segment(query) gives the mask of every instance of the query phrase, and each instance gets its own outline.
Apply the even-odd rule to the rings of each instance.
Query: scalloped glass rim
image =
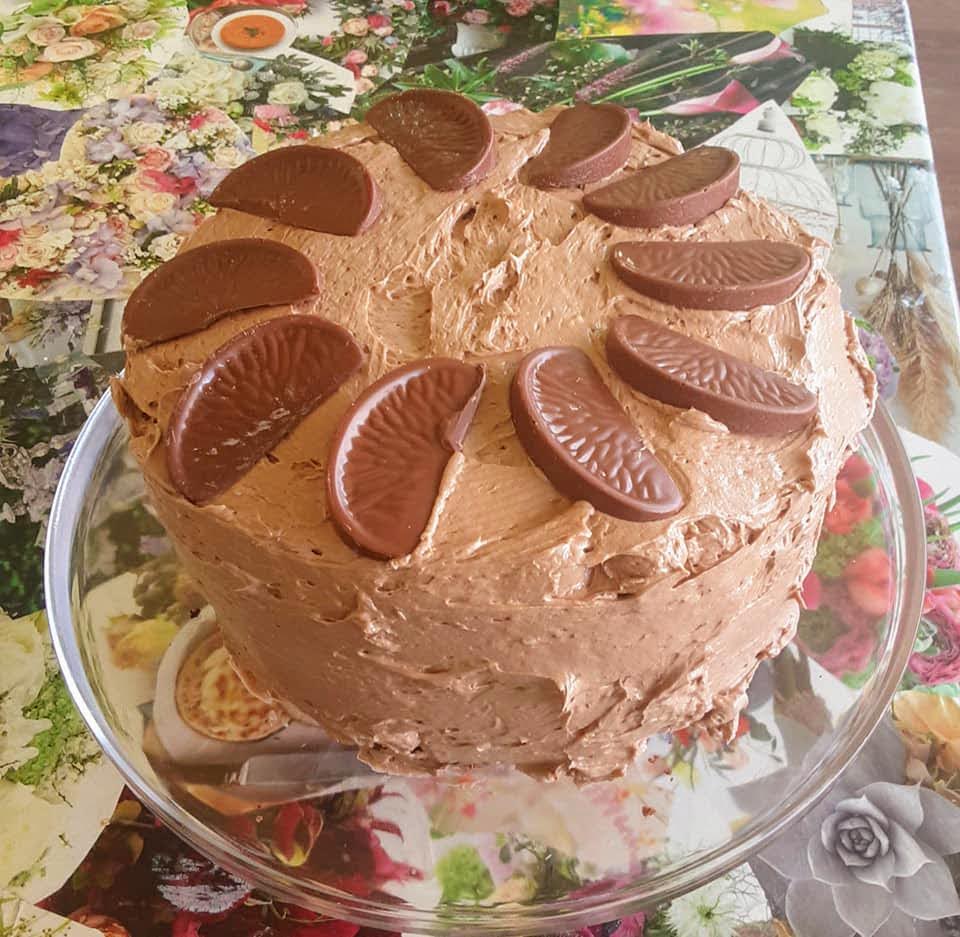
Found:
[[[891,549],[899,576],[888,630],[878,651],[875,671],[817,765],[776,807],[739,828],[729,842],[696,854],[666,870],[664,874],[602,893],[560,898],[548,904],[481,907],[450,906],[430,911],[356,896],[288,874],[253,855],[238,853],[237,844],[204,824],[162,790],[153,787],[128,758],[89,677],[96,668],[78,634],[77,608],[84,557],[83,534],[97,503],[88,493],[98,491],[107,471],[126,442],[126,431],[108,393],[98,402],[72,449],[55,495],[47,533],[44,572],[47,607],[53,642],[69,691],[94,736],[130,786],[151,810],[190,844],[227,869],[277,897],[368,926],[424,933],[519,934],[560,932],[589,924],[613,920],[690,891],[744,862],[811,807],[825,793],[873,731],[894,694],[912,650],[921,609],[926,575],[922,508],[909,460],[893,420],[881,405],[862,439],[882,489],[889,498]]]

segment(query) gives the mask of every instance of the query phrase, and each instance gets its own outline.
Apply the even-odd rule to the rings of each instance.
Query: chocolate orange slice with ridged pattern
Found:
[[[318,295],[321,281],[319,271],[307,257],[294,248],[280,242],[262,238],[240,238],[206,244],[178,254],[148,275],[125,303],[122,326],[125,339],[138,346],[161,342],[203,329],[227,314],[255,307],[296,303]]]
[[[183,391],[171,417],[165,438],[168,473],[175,488],[195,504],[211,500],[233,485],[362,365],[363,352],[347,330],[328,320],[307,314],[274,318],[242,332],[213,353]]]
[[[327,472],[327,498],[329,513],[342,538],[361,552],[380,559],[399,557],[414,551],[431,516],[446,465],[454,452],[459,450],[476,411],[484,383],[483,367],[448,358],[427,358],[395,369],[364,391],[343,418],[332,443]]]
[[[789,433],[804,426],[816,412],[817,398],[810,391],[778,374],[719,350],[712,346],[639,316],[621,316],[614,321],[608,331],[606,345],[607,358],[616,373],[630,386],[646,395],[679,408],[696,408],[725,424],[731,431],[760,435],[773,435]]]
[[[684,154],[637,170],[607,185],[587,193],[583,200],[586,209],[601,219],[621,226],[651,228],[665,225],[676,226],[697,223],[724,205],[739,190],[740,160],[735,152],[719,147],[697,147]]]
[[[543,150],[526,165],[527,181],[539,188],[576,187],[601,180],[624,166],[631,152],[631,122],[628,112],[620,106],[608,103],[595,105],[580,103],[559,113],[551,125],[549,139]]]
[[[366,115],[366,120],[386,142],[392,145],[415,173],[434,189],[443,191],[467,188],[485,178],[495,166],[494,133],[486,114],[472,101],[458,94],[431,89],[412,89],[384,99],[373,106]]]
[[[680,242],[660,241],[619,243],[613,249],[611,259],[615,272],[624,283],[646,296],[671,305],[690,308],[720,310],[740,310],[784,302],[795,294],[806,277],[811,265],[810,255],[804,248],[788,242],[753,240],[734,242]]]
[[[682,495],[671,476],[647,446],[639,433],[584,351],[568,346],[545,347],[527,355],[521,362],[511,386],[511,412],[516,432],[529,457],[559,492],[572,500],[586,500],[601,512],[630,521],[660,520],[677,512],[683,505]]]
[[[377,219],[380,209],[380,195],[372,176],[361,162],[348,153],[335,149],[311,145],[299,145],[276,149],[263,154],[236,168],[223,179],[208,200],[217,208],[228,208],[309,230],[343,236],[357,235],[368,229]]]

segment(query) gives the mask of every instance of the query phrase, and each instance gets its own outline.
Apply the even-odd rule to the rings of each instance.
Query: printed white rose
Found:
[[[176,254],[182,239],[179,235],[170,233],[154,238],[149,245],[149,252],[163,261],[169,260]]]
[[[59,22],[48,22],[37,25],[27,32],[26,36],[32,43],[38,46],[45,46],[63,39],[66,34],[65,28]]]
[[[806,118],[804,123],[808,134],[815,135],[825,142],[832,144],[843,144],[851,135],[835,112],[822,112],[813,114]]]
[[[796,90],[792,99],[798,107],[821,111],[829,110],[835,102],[839,94],[839,87],[828,74],[820,72],[814,72],[806,78]]]
[[[155,20],[145,20],[139,22],[129,23],[122,31],[122,37],[127,40],[136,41],[145,41],[151,39],[159,32],[160,26]]]
[[[120,0],[119,7],[126,15],[132,19],[136,19],[143,16],[149,8],[149,0]]]
[[[309,96],[306,88],[301,81],[292,80],[278,83],[272,87],[267,96],[268,103],[275,104],[281,104],[293,107],[302,105],[307,101]]]
[[[119,64],[115,62],[95,62],[88,67],[86,73],[87,77],[99,86],[104,87],[115,85],[122,81],[122,71]]]
[[[892,81],[874,81],[863,96],[867,104],[868,113],[879,123],[885,126],[891,126],[901,124],[923,124],[922,101],[917,87],[909,87]]]
[[[124,139],[131,147],[141,147],[154,145],[160,142],[164,134],[164,126],[158,123],[136,122],[125,128],[123,132]]]
[[[130,48],[121,52],[115,57],[115,61],[120,64],[127,64],[140,59],[143,55],[142,49],[136,48]]]
[[[375,86],[371,80],[367,78],[362,77],[355,80],[354,86],[356,94],[360,95],[372,90]]]
[[[245,161],[244,155],[236,148],[232,146],[222,146],[216,148],[213,152],[213,161],[216,166],[230,169],[235,168]]]
[[[171,193],[143,191],[137,191],[129,196],[128,205],[132,213],[139,218],[145,219],[168,211],[176,205],[176,198]]]
[[[369,30],[369,24],[365,18],[350,18],[342,24],[341,28],[344,33],[354,36],[365,36]]]
[[[52,244],[41,238],[22,238],[18,245],[17,265],[27,268],[44,268],[53,263],[58,255],[58,249]]]
[[[99,52],[104,47],[101,42],[82,37],[68,37],[47,45],[39,57],[40,61],[55,63],[80,60],[91,56]]]

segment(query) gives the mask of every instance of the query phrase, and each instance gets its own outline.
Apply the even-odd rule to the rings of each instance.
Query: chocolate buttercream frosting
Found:
[[[222,317],[200,331],[141,349],[129,343],[126,373],[114,386],[153,504],[188,569],[214,604],[228,650],[242,673],[383,770],[410,773],[508,763],[532,774],[595,781],[621,774],[651,734],[699,723],[719,732],[734,724],[758,661],[777,653],[794,635],[801,591],[840,464],[872,412],[874,379],[825,264],[829,248],[757,198],[739,191],[694,226],[620,228],[584,210],[580,190],[536,188],[523,181],[524,167],[544,149],[558,110],[490,118],[496,160],[484,177],[462,172],[461,186],[440,192],[409,167],[400,151],[368,124],[354,126],[321,141],[361,161],[383,196],[380,218],[360,237],[344,239],[223,208],[192,235],[188,248],[239,237],[261,237],[292,246],[324,273],[324,292],[297,311],[337,322],[367,352],[362,365],[227,489],[200,505],[181,495],[167,471],[166,431],[184,389],[215,351],[245,329],[289,313],[289,307],[263,307]],[[410,552],[386,560],[366,556],[342,538],[324,487],[339,425],[367,389],[395,370],[438,356],[484,369],[484,385],[458,451],[449,450],[426,522]],[[579,350],[680,491],[684,502],[674,514],[643,521],[622,519],[557,486],[525,449],[511,418],[510,388],[524,357],[556,345]],[[608,327],[624,315],[638,315],[807,389],[818,402],[805,424],[786,434],[765,436],[736,432],[702,410],[663,402],[629,386],[606,360]],[[751,308],[685,308],[625,284],[610,265],[610,252],[621,242],[666,241],[680,243],[765,241],[795,245],[810,264],[788,296]],[[679,154],[678,144],[644,124],[633,124],[627,165],[586,192]]]

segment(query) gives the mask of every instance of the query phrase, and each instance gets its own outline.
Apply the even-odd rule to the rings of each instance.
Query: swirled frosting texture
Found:
[[[176,494],[165,471],[163,432],[182,389],[211,352],[245,327],[291,310],[281,306],[237,313],[195,334],[143,349],[129,348],[126,375],[114,388],[153,502],[183,561],[213,603],[235,662],[258,685],[318,722],[377,768],[399,772],[433,771],[445,767],[510,762],[531,773],[595,780],[618,775],[652,733],[699,723],[720,730],[736,717],[758,661],[778,652],[795,632],[800,591],[842,458],[869,418],[875,393],[871,373],[824,265],[828,249],[767,205],[741,192],[695,227],[620,229],[582,210],[577,189],[545,191],[521,183],[523,166],[544,147],[552,114],[516,113],[494,120],[498,164],[488,177],[467,191],[434,192],[365,124],[325,139],[323,144],[346,149],[367,167],[383,194],[382,216],[370,230],[351,239],[320,234],[224,209],[198,229],[189,247],[231,237],[265,237],[293,245],[317,263],[324,277],[324,294],[293,311],[323,315],[346,327],[369,352],[365,365],[232,488],[202,507]],[[432,516],[414,553],[390,562],[362,557],[336,536],[324,499],[324,476],[331,438],[344,411],[363,389],[392,368],[423,356],[451,356],[484,363],[488,377],[463,449],[447,466]],[[531,348],[564,344],[583,348],[682,492],[685,507],[667,520],[639,523],[619,520],[561,496],[529,461],[514,432],[508,404],[509,383],[518,361]],[[739,436],[697,410],[680,410],[636,393],[612,372],[603,354],[606,325],[616,316],[633,313],[679,330],[805,386],[818,396],[818,413],[805,428],[783,437]],[[689,240],[785,239],[809,248],[814,262],[798,293],[786,303],[736,313],[679,309],[643,297],[620,282],[607,261],[612,244],[643,238]],[[677,143],[642,124],[634,127],[628,171],[680,152]]]

